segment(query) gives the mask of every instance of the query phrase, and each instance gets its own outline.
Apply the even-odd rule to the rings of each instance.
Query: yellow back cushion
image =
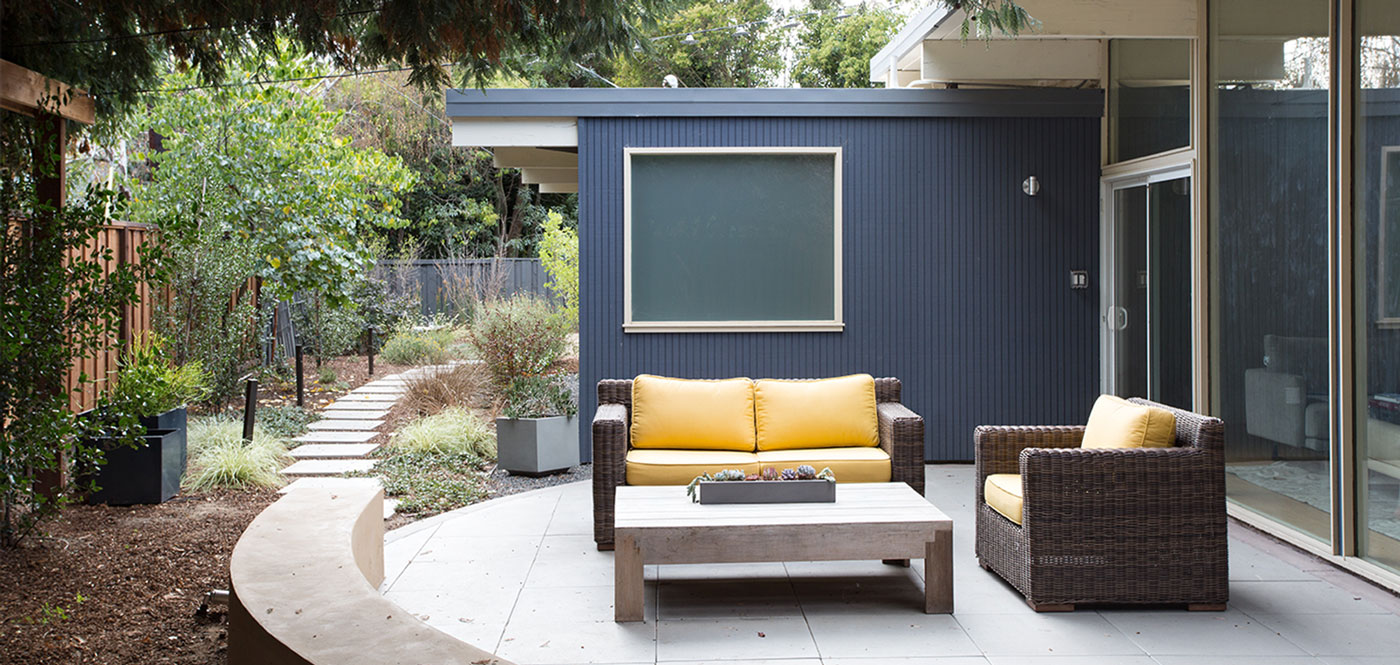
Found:
[[[1089,417],[1081,448],[1129,448],[1172,447],[1175,440],[1175,416],[1170,412],[1159,408],[1134,404],[1114,395],[1101,395],[1096,402]]]
[[[631,445],[636,448],[730,450],[751,452],[755,450],[754,407],[753,382],[747,378],[719,380],[692,380],[640,375],[632,383],[632,408]]]
[[[758,451],[808,448],[878,446],[879,442],[874,379],[868,373],[828,379],[805,381],[762,379],[755,383],[755,415]]]

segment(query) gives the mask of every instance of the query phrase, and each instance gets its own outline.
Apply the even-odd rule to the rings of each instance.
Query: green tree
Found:
[[[467,0],[426,0],[368,3],[358,0],[285,0],[278,2],[210,0],[96,0],[92,2],[8,2],[0,4],[0,57],[79,87],[100,93],[97,99],[102,115],[141,102],[143,89],[157,86],[169,57],[197,71],[205,84],[222,81],[236,55],[252,50],[263,55],[277,51],[280,37],[290,38],[298,49],[342,68],[407,67],[414,83],[430,89],[449,83],[451,66],[458,82],[485,83],[502,70],[523,70],[535,57],[551,63],[577,61],[590,53],[609,58],[625,53],[639,38],[664,0],[521,0],[508,4],[488,4]]]
[[[563,314],[571,330],[578,330],[579,302],[579,250],[577,229],[565,227],[563,217],[556,212],[550,211],[544,223],[544,231],[539,248],[540,258],[549,278],[545,285],[555,296],[564,299]]]
[[[794,40],[795,59],[792,69],[792,79],[803,87],[818,88],[859,88],[876,87],[869,79],[870,61],[886,43],[903,22],[903,16],[889,8],[876,8],[864,3],[837,13],[840,8],[833,0],[815,0],[810,6],[815,13],[802,18],[802,26]]]
[[[783,36],[774,11],[765,0],[697,0],[657,24],[656,33],[664,37],[638,43],[644,50],[624,57],[618,62],[615,82],[624,87],[660,87],[666,74],[675,75],[685,87],[734,87],[747,88],[771,85],[782,66],[781,51]],[[748,34],[739,34],[732,26],[744,25]],[[696,43],[686,44],[687,36],[693,36]]]
[[[226,73],[231,85],[214,89],[187,89],[198,77],[194,72],[170,73],[150,109],[139,116],[139,121],[162,137],[162,150],[146,155],[155,165],[151,181],[134,183],[133,220],[158,224],[172,247],[211,232],[246,244],[246,252],[256,260],[256,272],[277,297],[288,297],[297,290],[315,291],[337,301],[348,298],[355,284],[368,270],[373,258],[361,236],[374,227],[400,225],[398,193],[413,185],[413,174],[399,160],[372,149],[357,148],[336,132],[344,114],[327,110],[318,96],[317,83],[258,84],[256,76],[285,79],[314,76],[318,71],[309,57],[284,56],[276,60],[248,62]]]

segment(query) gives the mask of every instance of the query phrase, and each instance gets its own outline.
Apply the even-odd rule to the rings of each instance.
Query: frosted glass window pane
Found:
[[[833,321],[835,317],[835,181],[835,154],[736,154],[732,153],[654,154],[633,153],[631,157],[631,210],[630,231],[632,320],[640,322],[785,321]]]

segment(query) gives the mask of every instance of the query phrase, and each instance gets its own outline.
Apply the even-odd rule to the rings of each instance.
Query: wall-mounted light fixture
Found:
[[[1023,181],[1022,188],[1024,193],[1029,196],[1037,196],[1040,190],[1040,183],[1037,177],[1032,175],[1028,177]]]

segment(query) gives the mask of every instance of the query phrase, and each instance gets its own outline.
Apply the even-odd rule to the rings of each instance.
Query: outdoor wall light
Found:
[[[1028,177],[1023,181],[1022,186],[1023,192],[1027,195],[1032,197],[1037,196],[1040,189],[1040,183],[1037,177],[1032,175]]]

